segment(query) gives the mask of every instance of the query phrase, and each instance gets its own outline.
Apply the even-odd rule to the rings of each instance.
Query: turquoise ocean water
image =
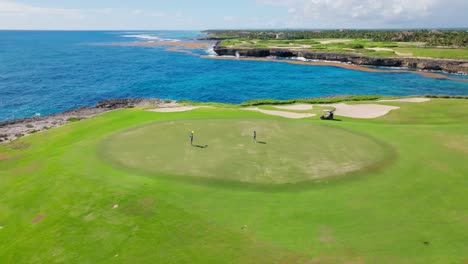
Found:
[[[147,47],[100,45],[104,43],[142,41],[186,41],[202,36],[201,32],[187,31],[73,31],[0,31],[0,121],[54,113],[82,106],[90,106],[101,100],[113,98],[148,97],[236,103],[252,99],[265,98],[285,99],[348,94],[417,95],[426,94],[468,95],[468,83],[434,79],[410,73],[373,73],[350,70],[334,67],[296,65],[270,62],[231,60],[218,60],[206,59],[183,53],[166,51],[166,46]],[[211,54],[210,49],[200,49],[192,52],[202,55]]]

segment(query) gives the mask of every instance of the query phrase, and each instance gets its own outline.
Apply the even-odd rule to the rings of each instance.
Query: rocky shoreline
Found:
[[[355,65],[387,67],[402,67],[430,71],[444,71],[450,73],[457,73],[468,74],[468,60],[435,59],[425,58],[401,57],[370,57],[359,54],[329,53],[327,52],[313,52],[308,50],[296,49],[272,48],[241,48],[220,46],[218,41],[213,50],[220,56],[232,56],[251,57],[262,58],[269,57],[286,58],[301,57],[309,60],[330,61],[334,61],[346,63],[351,63]]]
[[[68,123],[74,122],[85,119],[110,111],[118,109],[137,107],[157,107],[168,103],[165,100],[157,99],[131,98],[129,99],[115,99],[98,102],[95,107],[82,107],[64,112],[41,117],[36,117],[0,122],[0,144],[13,141],[21,137],[50,129],[56,127],[62,126]]]

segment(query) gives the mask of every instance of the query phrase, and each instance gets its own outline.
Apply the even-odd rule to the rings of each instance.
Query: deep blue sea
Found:
[[[251,99],[266,98],[285,99],[347,94],[419,95],[424,94],[441,94],[468,95],[468,83],[434,79],[410,73],[373,73],[350,70],[334,67],[296,65],[272,62],[206,59],[183,53],[166,51],[167,47],[147,47],[100,45],[104,43],[143,41],[186,41],[202,36],[201,32],[187,31],[136,31],[132,32],[102,31],[0,31],[0,121],[54,113],[82,106],[90,106],[103,99],[134,97],[148,97],[238,103]],[[210,53],[209,48],[192,51],[203,56]]]

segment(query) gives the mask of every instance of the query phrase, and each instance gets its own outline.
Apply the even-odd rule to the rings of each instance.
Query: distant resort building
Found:
[[[275,37],[277,39],[284,39],[288,37],[288,34],[281,32],[282,33],[277,33]]]

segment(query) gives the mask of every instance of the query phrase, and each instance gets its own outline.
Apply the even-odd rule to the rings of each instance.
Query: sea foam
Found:
[[[121,37],[130,38],[135,38],[143,40],[157,41],[161,41],[161,42],[165,41],[170,42],[177,42],[181,41],[177,39],[161,38],[155,35],[147,34],[127,34],[125,35],[121,35]]]

